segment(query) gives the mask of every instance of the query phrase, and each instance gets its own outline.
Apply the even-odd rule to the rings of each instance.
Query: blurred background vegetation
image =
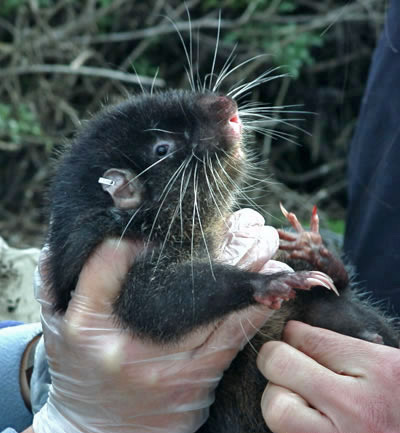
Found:
[[[51,172],[52,158],[60,146],[72,137],[81,122],[106,104],[118,101],[129,93],[141,92],[138,77],[145,88],[189,87],[185,69],[184,52],[176,30],[167,17],[175,23],[187,45],[190,40],[187,7],[190,13],[196,68],[203,77],[211,71],[221,10],[221,31],[216,67],[219,72],[237,42],[235,65],[258,54],[267,54],[239,68],[225,80],[225,89],[253,79],[268,69],[279,66],[275,74],[289,74],[256,88],[246,99],[277,106],[288,105],[287,113],[278,113],[269,126],[273,131],[272,137],[257,136],[254,145],[262,158],[269,159],[264,174],[271,179],[269,194],[256,199],[270,212],[277,215],[278,204],[281,200],[288,209],[298,212],[301,218],[308,218],[313,204],[317,204],[323,216],[323,222],[338,231],[343,231],[346,202],[346,154],[356,121],[372,53],[384,21],[385,3],[379,0],[189,0],[185,3],[173,0],[0,0],[0,234],[14,245],[40,245],[46,228],[45,193]],[[286,120],[298,128],[279,121]],[[305,113],[288,113],[293,110]]]

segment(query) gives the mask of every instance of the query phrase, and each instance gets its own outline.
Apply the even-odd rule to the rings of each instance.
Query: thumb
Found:
[[[273,315],[274,311],[263,305],[256,304],[258,305],[251,306],[241,311],[232,313],[218,325],[218,327],[213,333],[207,345],[208,348],[213,347],[217,349],[226,349],[231,348],[241,350],[268,320]]]
[[[107,239],[96,248],[84,265],[80,274],[74,296],[75,300],[78,296],[83,301],[87,310],[97,313],[109,313],[109,306],[114,302],[120,291],[121,287],[132,264],[137,257],[144,249],[143,243],[127,240]]]

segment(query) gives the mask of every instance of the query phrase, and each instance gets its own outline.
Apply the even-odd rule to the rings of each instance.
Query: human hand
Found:
[[[208,409],[213,401],[215,389],[223,373],[237,353],[267,319],[269,310],[264,306],[256,306],[228,316],[222,320],[194,332],[178,344],[158,346],[150,341],[140,340],[119,327],[112,315],[112,305],[133,259],[143,247],[128,241],[108,240],[99,247],[85,264],[65,315],[54,314],[46,287],[38,284],[38,297],[42,307],[42,323],[52,382],[48,402],[35,417],[33,426],[36,433],[149,432],[195,432],[208,417]],[[271,270],[267,264],[279,245],[279,236],[275,230],[264,226],[264,221],[255,211],[245,210],[233,215],[228,222],[228,231],[219,260],[250,269],[272,272],[286,269],[286,265],[271,261]],[[45,257],[41,258],[41,273],[45,282]]]
[[[327,330],[310,326],[300,322],[291,321],[287,325],[284,332],[283,342],[272,341],[265,344],[260,351],[257,362],[260,370],[270,382],[265,390],[262,400],[262,411],[267,424],[274,433],[393,433],[399,431],[400,415],[398,408],[400,404],[400,350],[341,335]]]

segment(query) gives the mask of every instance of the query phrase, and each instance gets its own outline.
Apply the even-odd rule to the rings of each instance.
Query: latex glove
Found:
[[[400,350],[378,344],[371,343],[291,320],[285,328],[284,342],[273,341],[265,344],[259,354],[257,363],[261,371],[270,381],[262,399],[262,411],[269,428],[275,433],[297,433],[301,432],[314,433],[394,433],[400,430],[400,413],[398,409],[400,405]]]
[[[270,273],[286,271],[294,271],[287,264],[277,261],[271,259],[275,254],[279,248],[279,235],[276,229],[271,226],[265,226],[265,220],[260,214],[253,210],[245,208],[233,213],[227,221],[227,232],[223,243],[221,247],[222,251],[219,260],[226,264],[239,267],[239,268],[263,273]]]
[[[152,432],[194,432],[207,420],[209,408],[214,398],[214,391],[223,373],[237,353],[267,319],[271,312],[264,306],[255,306],[241,312],[232,314],[221,321],[194,332],[178,344],[158,346],[149,341],[141,341],[116,325],[112,315],[112,305],[135,255],[141,250],[142,246],[126,241],[107,240],[99,247],[85,264],[65,316],[53,314],[46,287],[37,282],[37,296],[42,306],[42,323],[52,382],[47,403],[35,417],[33,425],[35,433]],[[268,268],[267,263],[278,248],[279,238],[275,229],[264,227],[264,220],[254,211],[244,210],[232,216],[228,223],[229,229],[219,260],[258,270]],[[41,259],[41,272],[45,275],[45,250]]]

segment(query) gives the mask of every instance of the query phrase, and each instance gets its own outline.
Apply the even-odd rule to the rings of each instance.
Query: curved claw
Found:
[[[282,203],[281,202],[279,203],[281,211],[285,218],[288,218],[289,213],[284,207]]]
[[[316,271],[312,271],[309,273],[313,275],[306,280],[309,282],[314,283],[311,285],[321,285],[329,290],[332,290],[339,297],[339,293],[333,282],[333,280],[326,274],[322,272]]]
[[[314,205],[312,211],[312,216],[318,215],[317,214],[317,207],[318,206]]]
[[[317,206],[315,205],[314,204],[311,217],[310,228],[311,232],[318,233],[319,233],[319,217],[317,211]]]

